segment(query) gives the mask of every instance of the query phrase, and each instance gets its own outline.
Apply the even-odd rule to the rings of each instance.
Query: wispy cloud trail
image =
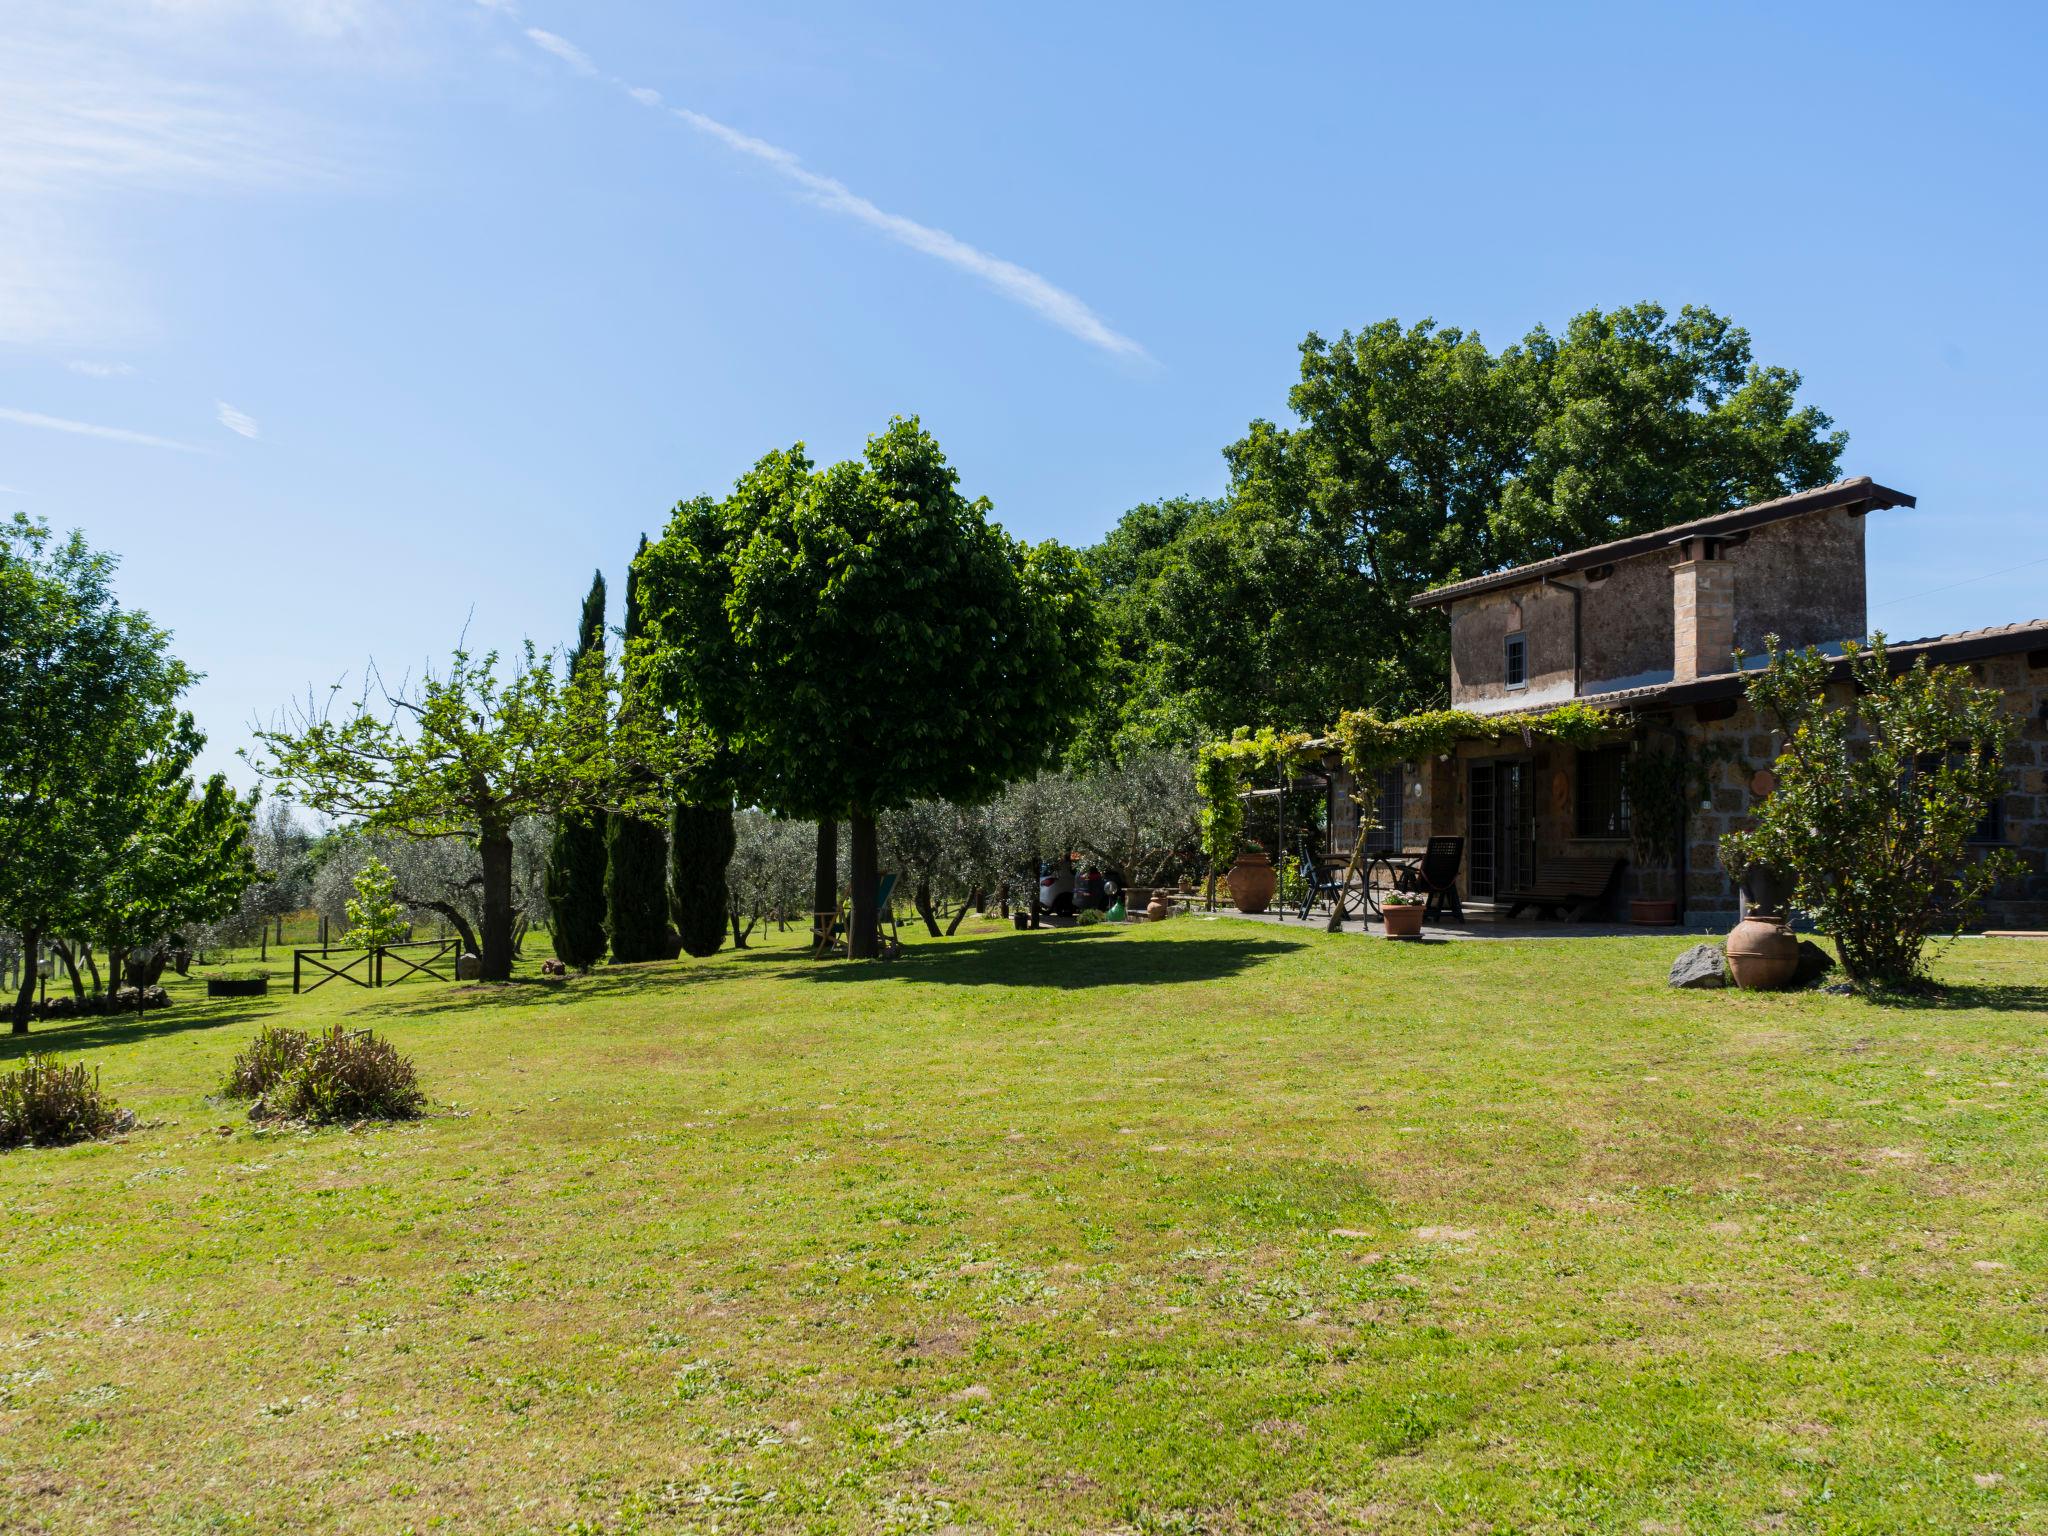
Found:
[[[59,432],[136,445],[189,453],[202,451],[192,445],[153,435],[11,408],[0,407],[0,420],[26,427]]]
[[[578,73],[587,76],[595,76],[598,72],[593,60],[579,48],[560,36],[536,27],[529,27],[524,34],[534,45],[562,60]]]
[[[103,380],[133,376],[136,372],[134,365],[123,362],[106,362],[87,360],[74,360],[67,364],[69,370],[82,376]]]
[[[1026,267],[983,250],[946,231],[885,210],[832,177],[806,167],[794,152],[743,132],[719,120],[686,107],[666,105],[657,91],[606,75],[607,80],[643,106],[664,111],[730,149],[766,165],[805,193],[817,206],[853,219],[909,248],[975,276],[1003,296],[1030,309],[1069,334],[1113,356],[1150,361],[1141,343],[1115,330],[1081,298]],[[603,75],[589,55],[568,40],[538,28],[526,28],[527,39],[588,78]],[[508,0],[477,0],[487,9],[510,15]]]
[[[254,440],[260,437],[260,430],[257,422],[246,413],[223,401],[217,401],[217,419],[220,425],[245,438]]]

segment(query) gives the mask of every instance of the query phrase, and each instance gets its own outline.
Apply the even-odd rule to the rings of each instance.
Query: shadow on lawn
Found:
[[[943,944],[909,944],[895,961],[858,964],[845,962],[805,963],[790,974],[816,983],[850,983],[901,979],[939,984],[1036,986],[1070,989],[1125,985],[1152,985],[1225,979],[1300,948],[1299,944],[1271,938],[1208,936],[1171,943],[1127,943],[1123,934],[1075,929],[951,941]]]
[[[415,1018],[444,1012],[480,1008],[524,1008],[574,1006],[626,994],[664,990],[679,985],[718,979],[718,970],[677,961],[658,961],[628,966],[604,966],[587,974],[562,979],[522,976],[505,983],[451,985],[416,983],[382,989],[366,997],[359,1012],[402,1018]]]
[[[2048,985],[1959,983],[1936,985],[1925,990],[1882,994],[1873,999],[1888,1008],[1903,1010],[1941,1011],[1985,1010],[2005,1012],[2048,1013]]]
[[[203,1003],[178,1005],[148,1011],[140,1017],[132,1013],[90,1016],[35,1025],[27,1036],[0,1033],[0,1062],[14,1061],[31,1054],[68,1054],[116,1045],[128,1044],[191,1031],[231,1026],[259,1019],[275,1019],[279,1010],[275,1000],[262,1004],[241,1003],[234,1007],[211,1009]]]

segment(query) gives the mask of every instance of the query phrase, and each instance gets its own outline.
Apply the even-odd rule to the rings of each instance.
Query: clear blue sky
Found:
[[[209,675],[195,702],[223,766],[251,718],[376,659],[391,673],[446,652],[466,624],[483,644],[567,639],[593,565],[614,579],[679,497],[721,489],[761,451],[802,438],[820,459],[848,456],[894,412],[918,412],[1014,532],[1089,542],[1136,500],[1220,488],[1220,449],[1255,415],[1280,415],[1304,332],[1431,315],[1501,343],[1591,305],[1704,302],[1736,318],[1853,436],[1845,467],[1919,494],[1921,509],[1872,519],[1872,620],[1899,637],[2048,614],[2048,501],[2038,465],[2048,393],[2047,21],[2039,7],[794,4],[515,0],[4,0],[0,42],[0,507],[26,509],[124,555],[124,596],[177,630],[179,651]]]

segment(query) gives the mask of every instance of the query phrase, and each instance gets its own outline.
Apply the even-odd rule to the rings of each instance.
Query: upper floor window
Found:
[[[1519,632],[1507,636],[1505,642],[1505,681],[1508,688],[1521,688],[1527,685],[1527,648],[1525,635]]]

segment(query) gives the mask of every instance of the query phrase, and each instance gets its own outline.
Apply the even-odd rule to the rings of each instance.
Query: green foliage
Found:
[[[1680,736],[1662,748],[1639,742],[1623,761],[1622,778],[1629,809],[1631,844],[1640,863],[1671,867],[1686,841],[1694,807],[1711,797],[1714,766],[1739,759],[1739,749],[1730,741],[1706,741],[1693,746]]]
[[[545,870],[545,889],[550,911],[551,938],[556,955],[567,965],[583,972],[596,964],[605,955],[605,874],[607,863],[604,816],[584,811],[568,811],[555,817]],[[606,590],[602,572],[597,572],[586,597],[581,617],[578,643],[568,656],[571,675],[584,666],[586,657],[603,655]]]
[[[1255,732],[1243,727],[1230,738],[1205,744],[1197,754],[1196,787],[1202,802],[1201,823],[1203,846],[1213,874],[1219,874],[1235,860],[1242,846],[1245,812],[1240,792],[1249,779],[1289,772],[1315,759],[1305,732],[1278,732],[1268,725]]]
[[[22,1146],[58,1146],[108,1136],[132,1127],[134,1114],[121,1110],[101,1092],[98,1072],[81,1065],[68,1065],[50,1056],[31,1055],[17,1070],[0,1075],[0,1151]]]
[[[701,958],[716,953],[723,943],[728,915],[727,869],[736,845],[734,817],[730,805],[693,805],[680,803],[672,809],[669,827],[669,891],[671,911],[683,952]]]
[[[1524,729],[1581,748],[1613,740],[1628,733],[1628,719],[1573,701],[1546,711],[1487,715],[1452,709],[1427,710],[1387,721],[1365,711],[1349,711],[1340,716],[1329,733],[1347,766],[1356,774],[1372,773],[1396,763],[1420,761],[1450,752],[1460,741],[1494,741],[1519,736]]]
[[[1885,988],[1909,987],[1925,981],[1925,941],[1934,931],[1958,931],[1999,880],[2021,872],[2015,855],[2003,848],[1972,857],[1966,845],[1993,798],[2005,792],[2004,760],[2018,726],[1995,690],[1977,686],[1961,666],[1929,667],[1923,656],[1908,670],[1893,672],[1881,633],[1866,647],[1845,647],[1853,701],[1829,697],[1830,660],[1815,650],[1787,651],[1770,635],[1768,666],[1747,685],[1750,704],[1780,725],[1788,740],[1775,766],[1777,785],[1758,811],[1756,827],[1721,839],[1721,860],[1738,879],[1750,864],[1766,865],[1793,884],[1793,902],[1836,941],[1846,974],[1856,983]]]
[[[347,902],[348,941],[352,947],[367,949],[402,942],[408,930],[405,910],[395,895],[395,876],[390,868],[373,855],[355,877],[353,883],[355,895]]]
[[[482,977],[502,981],[510,976],[513,945],[513,826],[522,815],[592,814],[615,809],[662,815],[668,786],[695,760],[698,746],[648,707],[616,708],[635,662],[615,671],[602,656],[587,656],[565,677],[529,643],[507,677],[500,678],[496,653],[479,658],[458,649],[445,675],[428,674],[416,690],[384,691],[381,708],[373,707],[369,690],[340,720],[309,705],[292,720],[256,734],[266,756],[257,760],[258,771],[298,791],[315,810],[419,837],[460,836],[476,840],[482,863]]]
[[[265,1025],[244,1049],[235,1056],[222,1083],[221,1093],[228,1098],[260,1098],[284,1081],[303,1061],[310,1043],[310,1037],[301,1030]]]
[[[1407,599],[1433,586],[1814,486],[1833,479],[1846,439],[1822,412],[1797,404],[1798,374],[1754,362],[1747,333],[1709,310],[1642,304],[1574,316],[1561,336],[1540,328],[1496,354],[1469,331],[1387,320],[1330,341],[1312,333],[1302,345],[1300,382],[1290,390],[1291,428],[1260,420],[1225,451],[1231,483],[1222,501],[1153,503],[1136,508],[1087,557],[1104,588],[1112,657],[1109,690],[1091,721],[1086,747],[1093,754],[1140,742],[1189,746],[1250,719],[1315,730],[1349,710],[1394,717],[1442,704],[1448,674],[1447,631],[1440,615],[1410,610]]]
[[[1105,912],[1094,908],[1084,908],[1073,915],[1077,926],[1092,926],[1102,923],[1105,919]]]
[[[989,503],[964,497],[936,442],[913,420],[898,419],[868,443],[863,458],[816,471],[800,446],[762,458],[722,503],[703,498],[680,505],[662,539],[641,559],[662,697],[730,753],[745,799],[793,819],[851,821],[856,868],[880,814],[923,798],[979,803],[1049,761],[1090,696],[1101,653],[1089,576],[1071,552],[1056,544],[1022,545],[989,520]],[[872,945],[872,898],[855,890],[854,953]]]
[[[57,544],[46,525],[18,515],[0,528],[0,726],[0,923],[31,938],[90,933],[124,949],[155,944],[174,929],[231,913],[257,876],[248,848],[253,801],[237,797],[219,774],[196,785],[191,768],[206,740],[178,701],[197,678],[170,654],[168,633],[114,602],[112,557],[92,551],[77,534]],[[29,987],[15,999],[14,1028],[26,1031]]]
[[[338,1024],[325,1033],[310,1035],[290,1029],[265,1028],[234,1061],[221,1090],[227,1097],[256,1098],[258,1115],[317,1124],[417,1118],[427,1103],[413,1065],[386,1040],[370,1031],[352,1031]]]
[[[614,963],[633,963],[674,958],[678,949],[668,920],[669,904],[667,877],[668,844],[664,824],[669,810],[665,804],[658,811],[651,806],[609,816],[605,831],[605,929]],[[622,637],[628,656],[642,656],[647,642],[648,618],[642,595],[642,561],[649,544],[642,535],[629,571],[625,597]],[[658,702],[646,693],[637,672],[622,703],[622,714],[635,720],[658,718]]]
[[[667,890],[668,843],[663,823],[617,813],[606,819],[606,932],[613,964],[626,964],[675,958],[678,949],[669,922]]]

